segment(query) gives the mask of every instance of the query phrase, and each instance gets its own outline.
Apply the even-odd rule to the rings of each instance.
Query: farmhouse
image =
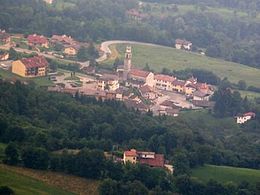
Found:
[[[243,124],[248,121],[256,117],[256,114],[253,112],[249,112],[247,113],[246,113],[239,115],[235,117],[237,120],[237,124]]]
[[[34,56],[36,57],[28,58],[24,58],[20,60],[14,61],[12,64],[12,71],[13,73],[23,77],[34,77],[45,76],[47,73],[48,63],[46,59],[42,56]]]
[[[162,154],[157,154],[154,152],[140,151],[134,150],[136,149],[132,149],[128,151],[126,151],[124,152],[123,159],[124,164],[128,163],[129,162],[134,164],[138,163],[150,166],[151,167],[164,168],[173,173],[173,166],[171,165],[167,165],[165,162],[164,155]]]
[[[175,47],[176,49],[180,49],[191,50],[192,48],[192,42],[184,40],[178,39],[176,39],[175,43]]]
[[[126,164],[127,162],[136,163],[145,164],[154,167],[164,167],[164,158],[163,154],[155,154],[154,152],[150,152],[138,151],[134,149],[129,150],[131,151],[125,151],[124,154],[123,162]]]
[[[49,46],[49,42],[47,38],[42,35],[32,34],[34,35],[29,35],[27,38],[28,44],[31,46],[38,46],[48,48]]]
[[[156,88],[163,90],[171,91],[172,89],[172,82],[176,80],[176,77],[174,77],[166,75],[161,74],[157,74],[157,76],[156,74],[154,78],[155,80],[155,84]]]

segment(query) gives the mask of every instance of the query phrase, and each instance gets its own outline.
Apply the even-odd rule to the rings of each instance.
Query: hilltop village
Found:
[[[1,41],[4,47],[15,48],[18,52],[35,53],[35,56],[8,61],[9,53],[5,51],[1,56],[1,68],[2,68],[22,77],[29,78],[49,76],[49,78],[55,85],[48,87],[48,90],[54,92],[69,93],[75,96],[76,94],[96,97],[97,99],[108,100],[114,100],[123,101],[127,107],[135,109],[144,112],[152,111],[156,115],[164,115],[177,116],[181,110],[186,109],[213,108],[214,104],[210,99],[214,92],[214,87],[206,83],[202,83],[198,82],[197,78],[192,77],[186,80],[181,80],[173,76],[166,75],[147,71],[137,68],[132,62],[132,46],[126,46],[125,54],[123,64],[118,66],[116,70],[112,71],[106,70],[96,70],[96,67],[90,66],[88,61],[84,62],[78,61],[77,56],[80,49],[89,47],[89,43],[78,42],[71,37],[66,35],[53,35],[50,39],[42,35],[32,34],[27,36],[26,38],[22,35],[10,35],[4,31],[1,31]],[[51,71],[51,66],[50,58],[72,62],[80,64],[80,69],[82,73],[78,73],[74,71],[69,71],[60,73]],[[59,52],[54,50],[59,46]]]

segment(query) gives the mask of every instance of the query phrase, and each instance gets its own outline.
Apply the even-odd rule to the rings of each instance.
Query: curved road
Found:
[[[97,59],[95,60],[98,62],[102,62],[108,59],[108,56],[112,54],[111,50],[110,50],[109,46],[115,44],[135,44],[147,46],[162,47],[166,47],[168,46],[164,46],[155,44],[140,42],[133,41],[119,40],[113,40],[109,41],[106,41],[101,44],[100,50],[103,52],[102,56],[101,56]]]

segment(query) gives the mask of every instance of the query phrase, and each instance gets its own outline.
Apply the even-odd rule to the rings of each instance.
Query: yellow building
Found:
[[[33,77],[46,76],[47,72],[48,64],[47,60],[45,58],[41,56],[36,56],[34,57],[25,59],[25,58],[20,60],[14,61],[12,64],[12,73],[16,74],[23,77]]]
[[[183,93],[185,90],[185,86],[186,82],[181,80],[176,80],[172,82],[172,87],[173,91],[178,91],[176,92]]]

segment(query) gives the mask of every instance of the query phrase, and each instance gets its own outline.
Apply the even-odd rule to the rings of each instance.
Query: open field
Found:
[[[249,86],[251,85],[256,87],[260,87],[260,69],[254,68],[240,64],[200,55],[195,53],[178,50],[170,47],[158,46],[148,46],[132,44],[133,56],[133,63],[135,67],[142,68],[147,64],[155,71],[160,72],[163,68],[167,68],[171,70],[182,70],[188,68],[203,69],[211,71],[222,78],[227,77],[231,82],[236,83],[240,80],[245,80]],[[123,60],[126,44],[117,44],[116,47],[118,51],[118,57]],[[108,60],[104,63],[112,65],[113,60]]]
[[[47,171],[41,171],[23,168],[17,167],[13,167],[4,165],[0,165],[0,181],[1,185],[6,185],[10,187],[14,190],[17,195],[21,195],[26,194],[26,195],[43,194],[57,194],[61,195],[78,194],[98,194],[98,188],[99,182],[94,180],[89,180],[82,178],[63,174],[59,173],[55,173]]]
[[[208,180],[213,179],[219,182],[224,183],[230,181],[234,181],[232,182],[238,183],[242,181],[247,181],[252,184],[253,184],[260,181],[260,170],[249,169],[243,168],[237,168],[233,167],[223,166],[205,165],[205,166],[198,168],[197,168],[192,171],[192,176],[196,177],[200,179],[205,182],[210,181]]]

